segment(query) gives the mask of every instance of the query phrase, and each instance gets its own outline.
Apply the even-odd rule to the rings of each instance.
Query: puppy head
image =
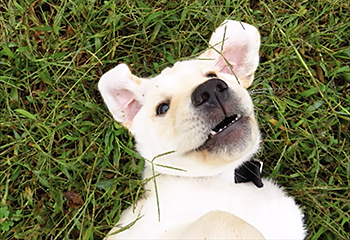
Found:
[[[177,62],[172,68],[167,68],[159,75],[151,79],[144,79],[134,76],[125,64],[121,64],[103,75],[99,83],[99,89],[113,117],[130,131],[134,135],[136,142],[136,148],[143,157],[149,160],[154,159],[156,171],[162,173],[187,176],[209,176],[231,169],[247,160],[257,151],[260,140],[257,124],[255,120],[252,101],[246,89],[252,82],[254,74],[258,64],[258,54],[260,43],[260,36],[256,28],[248,24],[235,21],[226,21],[214,32],[209,42],[210,48],[197,58],[186,61]],[[161,155],[173,151],[173,153]],[[180,171],[173,168],[185,170]]]

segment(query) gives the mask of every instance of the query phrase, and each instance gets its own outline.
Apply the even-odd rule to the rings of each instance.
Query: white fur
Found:
[[[120,221],[120,226],[124,226],[134,221],[139,217],[141,217],[134,226],[127,230],[116,235],[112,235],[107,239],[175,239],[182,235],[192,223],[208,212],[218,210],[231,213],[247,222],[258,230],[267,239],[302,239],[306,236],[303,226],[302,216],[293,199],[285,195],[281,189],[272,182],[264,179],[264,187],[259,189],[251,183],[241,184],[234,184],[229,173],[227,173],[228,177],[223,174],[212,177],[196,178],[190,179],[182,177],[161,176],[157,178],[157,184],[160,209],[160,221],[158,221],[157,201],[155,196],[153,182],[149,183],[146,187],[149,191],[144,198],[137,203],[135,211],[131,208],[124,212]],[[218,233],[225,231],[224,229],[217,229]],[[119,229],[116,227],[110,232],[112,233]],[[215,239],[223,239],[223,237],[218,237]]]
[[[148,160],[143,174],[145,179],[152,179],[145,185],[146,193],[144,198],[138,201],[135,208],[131,207],[122,213],[120,221],[111,231],[106,239],[263,239],[303,239],[305,235],[301,211],[292,198],[288,197],[277,185],[264,178],[264,188],[257,188],[251,183],[235,184],[233,173],[235,168],[252,157],[259,150],[260,136],[254,114],[253,104],[246,89],[251,83],[258,64],[258,52],[260,44],[260,37],[256,28],[248,24],[235,21],[227,21],[213,33],[210,42],[210,48],[196,59],[178,62],[171,68],[167,68],[159,75],[152,79],[142,79],[133,75],[125,64],[121,64],[103,75],[99,83],[99,88],[104,99],[114,118],[128,128],[135,138],[137,151]],[[200,148],[206,142],[211,130],[218,122],[210,112],[202,112],[191,103],[191,95],[197,87],[208,80],[207,73],[214,73],[228,85],[231,98],[236,102],[229,102],[225,109],[233,114],[240,113],[245,121],[237,133],[246,133],[241,137],[231,136],[232,141],[215,147],[215,151]],[[170,108],[165,114],[157,115],[156,110],[159,103],[170,103]],[[160,211],[158,214],[157,195],[154,187],[152,166],[157,174],[156,181]],[[120,230],[128,225],[132,226],[124,231]],[[112,234],[117,231],[122,231],[117,234]]]

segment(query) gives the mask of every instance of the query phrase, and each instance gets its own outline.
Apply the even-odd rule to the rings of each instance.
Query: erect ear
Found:
[[[102,76],[98,84],[99,90],[109,110],[112,114],[115,120],[121,123],[124,127],[129,128],[132,121],[134,117],[142,106],[143,104],[143,89],[141,84],[143,80],[139,78],[132,74],[126,64],[119,64],[114,68],[109,71]]]
[[[219,27],[213,33],[209,42],[211,48],[201,55],[200,57],[211,58],[215,58],[215,66],[220,72],[232,74],[232,70],[242,86],[246,88],[250,86],[254,77],[254,73],[256,70],[258,65],[259,59],[260,35],[257,29],[253,26],[239,21],[227,20]]]

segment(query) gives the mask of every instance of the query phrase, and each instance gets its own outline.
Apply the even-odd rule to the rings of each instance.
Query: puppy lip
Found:
[[[217,139],[220,139],[220,137],[225,135],[225,134],[235,130],[236,126],[246,119],[250,118],[248,117],[242,117],[242,115],[238,114],[237,115],[233,115],[229,117],[227,117],[211,130],[206,140],[201,146],[196,149],[196,151],[201,151],[210,147],[214,144]]]

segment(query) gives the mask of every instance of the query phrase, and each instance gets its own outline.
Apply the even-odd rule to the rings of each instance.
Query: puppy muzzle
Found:
[[[204,120],[208,124],[209,130],[205,143],[196,150],[200,151],[204,149],[211,150],[219,150],[225,149],[233,144],[240,148],[244,148],[246,141],[244,139],[248,139],[251,131],[247,113],[243,110],[245,109],[241,100],[233,90],[222,80],[217,78],[213,78],[197,86],[191,95],[191,102],[194,108],[197,112]]]

